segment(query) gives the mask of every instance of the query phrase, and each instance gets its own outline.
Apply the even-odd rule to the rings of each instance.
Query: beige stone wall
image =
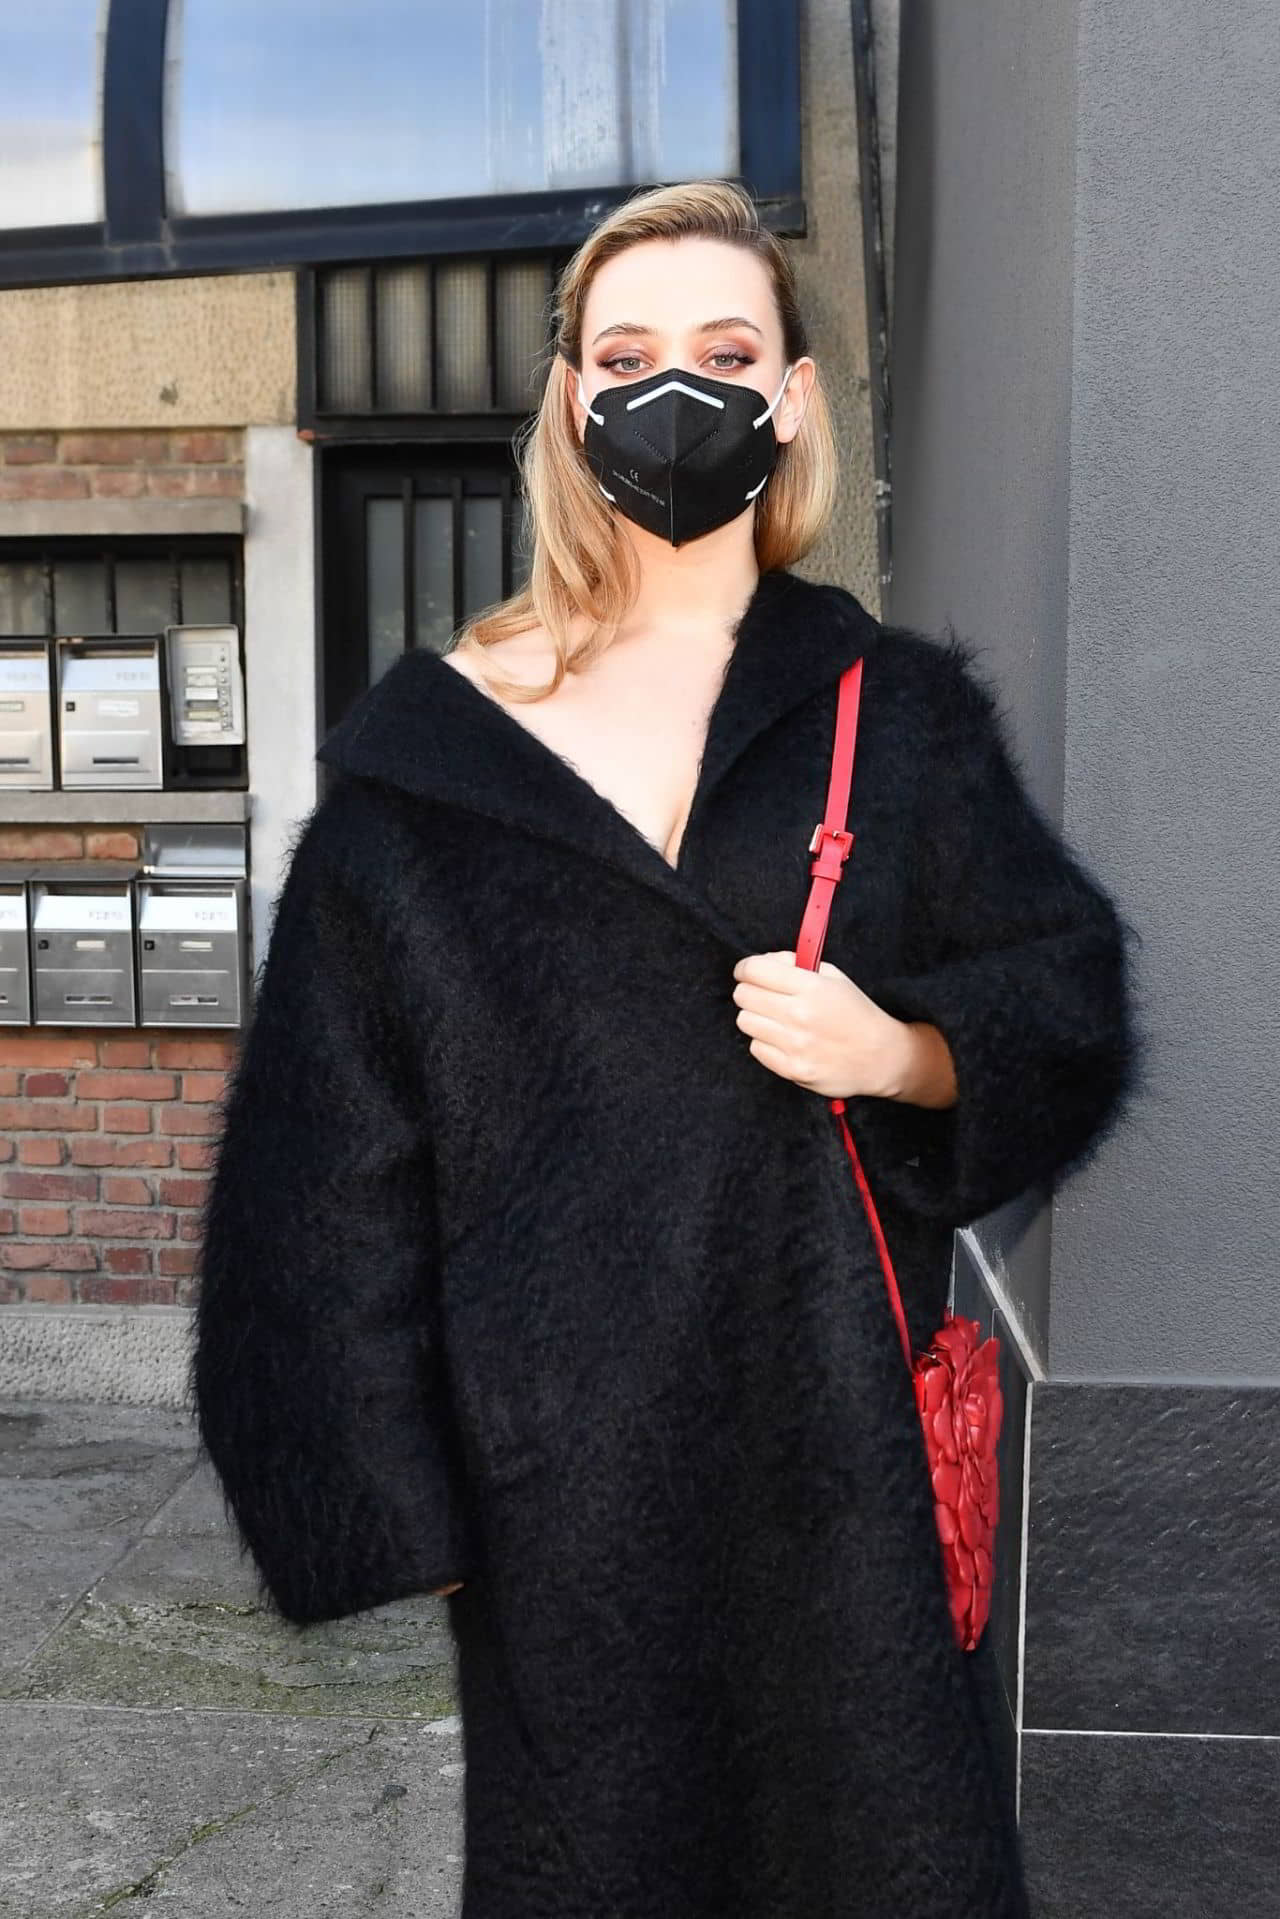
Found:
[[[234,426],[289,423],[296,418],[295,275],[286,271],[0,291],[0,429],[13,431]]]
[[[805,10],[802,80],[805,130],[804,173],[808,220],[808,237],[791,242],[813,349],[832,404],[843,467],[841,499],[830,533],[799,569],[811,577],[833,580],[855,592],[873,614],[881,612],[873,494],[874,479],[850,10],[846,0],[810,0]]]

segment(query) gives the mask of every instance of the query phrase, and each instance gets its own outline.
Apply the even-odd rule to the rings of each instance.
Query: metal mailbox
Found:
[[[45,790],[53,788],[53,730],[51,653],[46,639],[6,639],[0,642],[0,790],[15,788]]]
[[[157,790],[163,787],[163,753],[160,636],[123,639],[97,636],[58,639],[58,662],[61,782],[64,789],[116,788]]]
[[[131,1025],[136,1023],[133,959],[133,913],[131,881],[126,877],[92,880],[34,879],[30,882],[34,1004],[34,1024]]]
[[[137,880],[137,956],[140,1002],[139,1025],[239,1027],[248,1001],[248,905],[246,828],[235,824],[149,825],[143,837],[143,872]]]
[[[25,880],[0,880],[0,1024],[31,1025],[31,996],[28,899]]]

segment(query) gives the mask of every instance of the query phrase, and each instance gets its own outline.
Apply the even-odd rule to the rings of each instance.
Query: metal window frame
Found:
[[[163,122],[164,50],[169,0],[109,0],[103,75],[104,218],[101,222],[0,232],[0,287],[51,285],[301,266],[317,262],[463,253],[572,250],[601,218],[644,182],[619,187],[220,216],[170,215],[165,206]],[[739,175],[771,230],[803,236],[800,70],[800,0],[738,0]]]

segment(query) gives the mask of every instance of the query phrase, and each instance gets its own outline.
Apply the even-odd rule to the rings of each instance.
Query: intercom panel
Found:
[[[235,625],[172,625],[165,628],[171,733],[177,746],[240,745],[245,743],[245,705],[238,630]]]

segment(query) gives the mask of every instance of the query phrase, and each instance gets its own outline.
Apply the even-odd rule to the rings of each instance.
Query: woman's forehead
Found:
[[[644,326],[665,334],[687,333],[710,323],[740,317],[753,323],[771,340],[780,330],[769,272],[763,261],[747,249],[722,241],[688,237],[677,240],[641,241],[605,263],[592,278],[584,306],[584,343],[589,347],[602,329],[617,325]]]

